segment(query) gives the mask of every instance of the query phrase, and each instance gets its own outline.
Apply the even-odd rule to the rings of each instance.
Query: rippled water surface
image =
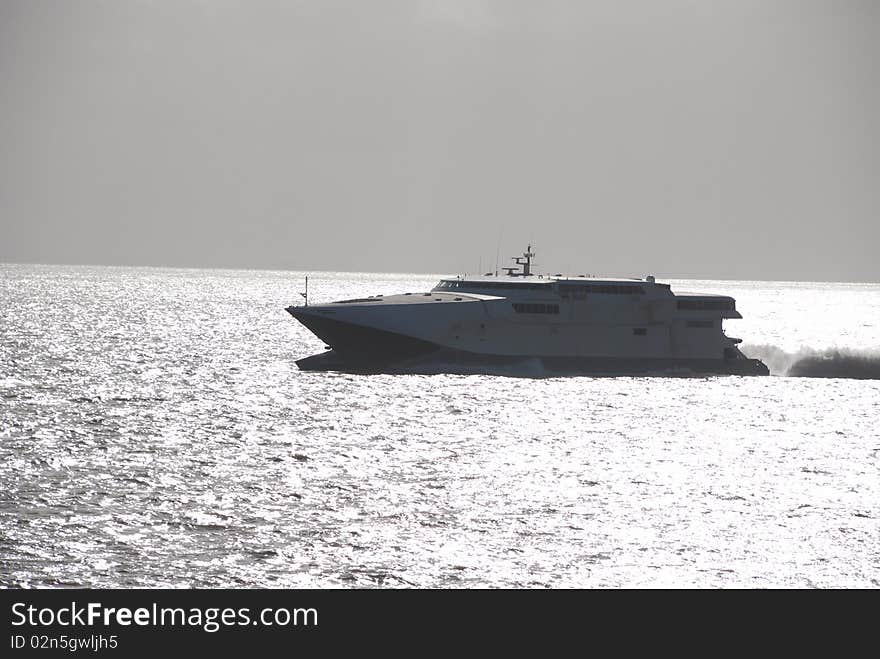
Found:
[[[0,269],[0,584],[8,586],[355,587],[880,586],[880,381],[827,378],[524,378],[496,376],[367,376],[299,372],[293,359],[322,351],[322,343],[283,311],[302,288],[299,273],[4,265]],[[768,359],[840,350],[871,361],[880,347],[880,285],[673,281],[673,290],[732,294],[745,319],[726,323],[728,334],[744,338],[745,352]],[[323,272],[310,277],[312,301],[428,289],[438,277]]]

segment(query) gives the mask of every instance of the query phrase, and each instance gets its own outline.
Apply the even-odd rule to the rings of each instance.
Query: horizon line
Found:
[[[326,270],[220,266],[195,266],[163,265],[80,263],[54,263],[15,261],[0,261],[0,266],[29,266],[107,268],[187,270],[253,271],[258,272],[283,272],[311,274],[333,273],[441,276],[486,276],[478,273],[454,273],[402,271],[347,270],[333,269]],[[665,275],[653,275],[658,279],[710,281],[753,282],[780,283],[796,283],[807,284],[811,283],[880,285],[880,281],[785,279],[741,279],[726,277],[705,277]],[[634,279],[632,277],[608,275],[604,278]],[[548,273],[544,276],[554,277],[558,275]],[[645,278],[634,278],[640,281]],[[564,274],[562,276],[577,276]],[[600,279],[604,277],[594,277]]]

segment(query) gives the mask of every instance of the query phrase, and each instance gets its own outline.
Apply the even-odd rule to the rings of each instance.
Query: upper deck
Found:
[[[563,297],[585,295],[644,296],[654,297],[671,295],[670,285],[654,283],[653,278],[638,279],[595,278],[583,276],[573,277],[533,275],[529,277],[462,277],[442,279],[432,290],[440,292],[461,292],[486,293],[502,296],[518,296],[524,294],[544,293]]]
[[[642,279],[634,278],[599,277],[584,275],[572,276],[536,274],[531,271],[531,259],[534,255],[529,247],[522,257],[516,259],[517,267],[505,268],[507,275],[460,276],[443,278],[429,292],[374,296],[337,301],[323,306],[377,307],[422,305],[439,303],[496,302],[511,301],[513,309],[519,313],[526,313],[534,309],[550,310],[557,316],[563,308],[571,308],[571,318],[576,317],[585,302],[589,308],[608,308],[611,315],[646,313],[657,319],[676,316],[683,319],[740,318],[733,297],[714,295],[674,294],[669,284],[659,283],[650,275]],[[631,311],[621,312],[627,306]]]
[[[613,302],[617,301],[642,302],[669,301],[675,312],[687,317],[704,317],[741,318],[733,297],[708,294],[674,294],[669,284],[658,283],[650,276],[643,279],[635,279],[547,276],[533,275],[529,277],[459,277],[442,279],[431,291],[436,294],[442,293],[469,296],[493,296],[501,298],[576,302],[586,300]]]

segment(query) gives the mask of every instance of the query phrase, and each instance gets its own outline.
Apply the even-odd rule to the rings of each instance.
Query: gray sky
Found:
[[[493,269],[500,232],[502,261],[533,241],[541,271],[723,278],[880,281],[880,3],[872,0],[616,0],[605,2],[541,0],[311,0],[0,0],[0,262],[84,263],[339,270],[455,272]]]

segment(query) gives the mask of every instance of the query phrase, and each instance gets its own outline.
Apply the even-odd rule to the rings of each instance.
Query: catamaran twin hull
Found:
[[[651,350],[670,349],[672,327],[648,325],[644,327],[565,325],[496,318],[471,319],[453,306],[466,301],[465,294],[448,302],[432,293],[431,300],[450,317],[439,331],[432,331],[432,322],[438,314],[419,313],[402,305],[382,304],[383,300],[372,298],[367,312],[348,302],[305,307],[289,307],[287,311],[326,343],[326,352],[301,359],[296,362],[300,370],[369,373],[483,373],[530,376],[575,375],[685,375],[711,374],[768,375],[768,368],[758,360],[746,358],[734,345],[735,340],[724,337],[730,344],[717,350],[717,356],[703,354],[694,346],[677,346],[682,355],[646,354]],[[589,347],[590,336],[597,345],[604,339],[604,350],[630,351],[629,355],[582,354]],[[374,322],[384,322],[395,329],[382,328],[338,318],[337,314]],[[491,304],[489,300],[471,300],[474,311]],[[544,348],[544,353],[528,350],[529,345]],[[587,342],[573,337],[577,333],[588,336]],[[581,354],[567,354],[566,348],[573,350],[580,348]],[[507,300],[499,299],[495,304],[512,306]],[[429,338],[432,333],[445,343]],[[613,334],[623,335],[614,343]]]

